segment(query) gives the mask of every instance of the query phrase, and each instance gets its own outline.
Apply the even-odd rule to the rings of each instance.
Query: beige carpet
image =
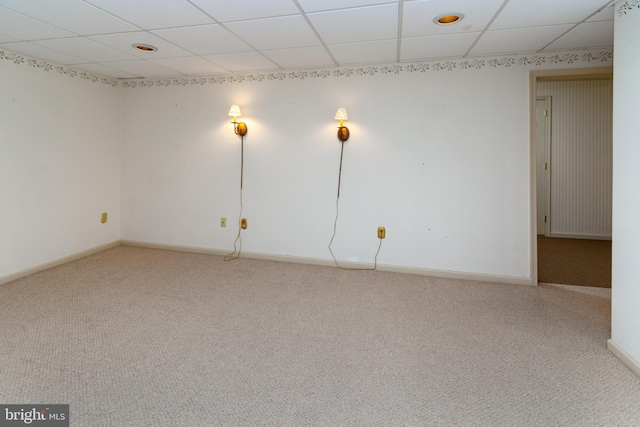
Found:
[[[611,241],[561,238],[552,238],[539,235],[537,240],[538,244],[538,282],[595,287],[611,288],[611,251],[612,245]]]
[[[242,259],[226,263],[219,257],[122,246],[0,286],[0,403],[69,403],[73,426],[608,426],[640,426],[640,379],[605,349],[610,330],[610,300],[551,286],[536,287],[468,282],[371,271],[345,271],[335,268]]]

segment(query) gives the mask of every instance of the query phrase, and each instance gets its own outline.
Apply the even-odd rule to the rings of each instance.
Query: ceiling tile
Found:
[[[301,15],[247,21],[233,22],[225,25],[231,31],[255,48],[262,50],[313,46],[317,46],[321,44],[317,37],[308,25],[306,21]]]
[[[222,73],[228,73],[228,70],[225,69],[206,60],[201,57],[195,56],[190,57],[169,58],[150,60],[152,62],[186,75],[190,75]]]
[[[478,56],[476,55],[533,52],[538,51],[558,37],[572,28],[571,24],[561,25],[504,30],[488,31],[483,34],[471,51],[470,55]]]
[[[262,52],[274,62],[283,68],[300,68],[323,67],[332,67],[337,66],[326,51],[324,47],[318,47],[297,48],[266,51]]]
[[[0,7],[0,27],[3,33],[21,41],[27,41],[51,38],[73,37],[75,34],[53,26],[5,8]]]
[[[212,0],[190,0],[196,5],[220,22],[228,22],[289,15],[299,14],[300,12],[292,0],[235,0],[232,2],[227,2]]]
[[[216,24],[207,25],[176,28],[152,31],[152,33],[176,45],[196,54],[201,55],[249,51],[253,49],[220,25]]]
[[[138,76],[99,64],[93,63],[89,63],[87,64],[77,64],[73,65],[73,68],[76,69],[103,76],[113,78],[134,78]]]
[[[405,3],[403,7],[403,22],[402,37],[411,37],[426,36],[458,33],[483,31],[502,5],[505,0],[484,0],[480,2],[471,2],[463,0],[430,0]],[[447,13],[464,13],[463,19],[456,23],[448,25],[441,25],[433,22],[435,18]]]
[[[535,27],[573,23],[579,23],[608,3],[610,0],[538,0],[534,1],[528,0],[509,0],[504,9],[492,24],[490,29],[492,30],[516,28],[521,27]]]
[[[264,56],[256,52],[246,52],[242,53],[236,53],[212,55],[203,56],[208,60],[224,68],[234,72],[258,70],[276,70],[280,68]]]
[[[379,40],[397,38],[398,12],[397,4],[367,7],[325,12],[311,13],[307,16],[326,44],[333,44]]]
[[[600,21],[596,22],[586,22],[579,25],[548,46],[545,50],[552,50],[586,48],[609,47],[613,46],[614,38],[614,25],[612,21]]]
[[[87,38],[81,37],[73,37],[71,38],[55,39],[35,41],[34,43],[41,46],[84,59],[87,62],[118,61],[119,60],[135,59],[135,56],[131,55],[96,42]]]
[[[94,0],[84,0],[127,21],[144,29],[156,29],[183,26],[187,26],[213,23],[212,19],[188,2],[183,0]]]
[[[610,20],[614,20],[615,16],[615,2],[610,5],[604,8],[587,20],[587,22],[598,21]]]
[[[147,69],[150,77],[225,72],[258,71],[435,60],[473,55],[506,55],[515,53],[611,47],[616,0],[267,0],[235,0],[226,2],[219,0],[0,0],[0,48],[59,64],[80,65],[99,74],[111,73],[118,77],[146,76]],[[463,21],[447,26],[433,24],[433,18],[451,12],[465,14]],[[158,52],[144,52],[131,47],[138,42],[158,47]],[[102,63],[121,67],[116,69]]]
[[[149,61],[143,60],[134,60],[132,61],[125,61],[105,62],[101,63],[102,65],[119,70],[120,70],[135,76],[161,77],[172,76],[176,76],[176,71],[164,67]]]
[[[155,35],[144,31],[134,32],[94,36],[89,37],[90,39],[143,59],[151,59],[186,56],[192,56],[193,54]],[[155,52],[147,52],[134,48],[132,44],[147,44],[155,47],[159,50]]]
[[[393,4],[397,9],[398,5],[398,0],[392,1],[394,0],[325,0],[321,1],[315,0],[298,0],[298,2],[305,12],[312,12],[333,10],[357,7],[369,6],[383,4]]]
[[[0,43],[4,43],[19,42],[20,40],[16,38],[0,33]]]
[[[86,62],[86,60],[70,55],[52,50],[48,48],[27,42],[14,43],[4,44],[2,47],[10,50],[14,52],[19,53],[47,61],[65,65],[81,63]]]
[[[337,62],[341,65],[348,65],[368,63],[378,63],[395,62],[397,55],[397,40],[389,40],[329,45],[328,47]]]
[[[0,0],[1,5],[44,22],[64,29],[78,35],[85,35],[137,30],[138,28],[118,18],[80,0],[58,0],[54,1],[46,0]]]
[[[401,61],[418,61],[430,59],[460,57],[469,49],[480,33],[467,33],[437,36],[432,36],[409,38],[403,38],[401,46]]]

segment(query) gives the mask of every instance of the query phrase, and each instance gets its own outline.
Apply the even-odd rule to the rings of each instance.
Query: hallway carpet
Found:
[[[574,285],[594,287],[611,288],[611,241],[561,238],[551,238],[538,235],[538,281],[545,283]]]

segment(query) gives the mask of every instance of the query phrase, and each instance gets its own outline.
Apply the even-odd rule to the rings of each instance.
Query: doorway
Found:
[[[592,104],[592,92],[587,93],[587,102],[581,100],[576,110],[554,115],[560,124],[554,130],[554,116],[552,110],[555,106],[554,92],[544,90],[549,81],[563,82],[549,87],[566,87],[565,82],[576,81],[580,82],[612,78],[612,67],[579,70],[560,70],[531,72],[530,82],[531,162],[531,251],[532,280],[534,285],[540,282],[610,287],[611,203],[601,203],[603,186],[610,196],[612,186],[610,169],[592,163],[602,156],[602,152],[591,152],[595,143],[589,141],[593,134],[593,119],[585,119],[586,123],[567,126],[574,116],[579,117],[584,106]],[[564,276],[549,282],[547,267],[550,259],[564,270]],[[566,95],[559,91],[559,107],[567,109]],[[572,132],[577,133],[565,143],[567,136],[561,132]],[[595,273],[580,265],[581,261],[588,267],[599,268]],[[611,131],[609,131],[609,160],[611,155]],[[592,189],[597,189],[594,196],[584,196]],[[554,148],[553,136],[559,140]],[[597,129],[606,128],[597,123]],[[578,147],[580,151],[576,151],[576,144],[583,144]],[[581,280],[579,273],[586,273]],[[558,244],[550,248],[549,243]],[[595,279],[590,282],[584,278]]]

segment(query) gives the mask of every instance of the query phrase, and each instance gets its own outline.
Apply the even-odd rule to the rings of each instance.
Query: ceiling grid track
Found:
[[[603,10],[614,5],[617,0],[612,0],[611,2],[602,7],[597,10],[580,22],[576,24],[568,30],[563,33],[537,51],[537,53],[543,52],[545,49],[566,35],[575,29],[578,25],[583,24],[589,20],[590,18],[599,13]]]
[[[481,38],[488,30],[506,6],[509,1],[510,0],[504,0],[504,1],[492,18],[478,36],[468,49],[463,56],[463,58],[465,58],[469,55],[471,51],[476,45]]]
[[[59,2],[0,0],[0,50],[72,68],[78,72],[118,79],[152,79],[297,71],[349,66],[375,67],[384,64],[398,64],[526,54],[561,54],[568,51],[595,50],[610,51],[613,47],[615,0],[583,0],[572,2],[553,0],[457,0],[454,5],[447,1],[383,0],[281,0],[270,2],[262,0],[239,0],[233,4],[209,0],[174,0],[157,2],[153,0],[79,0]]]
[[[316,36],[320,42],[322,46],[333,62],[336,67],[340,66],[340,65],[331,52],[315,27],[311,22],[306,14],[304,10],[300,5],[297,0],[292,0],[295,5],[298,9],[312,31]]]
[[[399,0],[398,5],[398,24],[397,41],[396,62],[399,63],[401,62],[401,58],[402,36],[403,13],[404,0]]]

